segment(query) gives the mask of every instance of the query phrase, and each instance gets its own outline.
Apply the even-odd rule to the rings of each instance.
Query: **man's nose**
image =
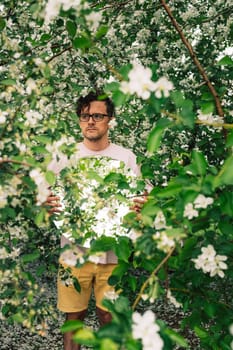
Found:
[[[91,124],[95,123],[95,119],[94,121],[93,116],[90,116],[89,120],[88,121],[89,124]]]

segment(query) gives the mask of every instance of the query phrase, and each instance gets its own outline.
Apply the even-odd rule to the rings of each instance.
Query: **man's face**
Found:
[[[105,116],[103,120],[97,122],[92,119],[94,118],[90,118],[89,121],[84,122],[80,120],[79,123],[83,136],[90,141],[98,141],[105,137],[107,137],[109,127],[108,123],[109,123],[110,118]],[[81,112],[81,114],[89,114],[91,115],[95,113],[99,113],[102,114],[107,115],[107,107],[104,101],[92,101],[89,106],[84,108]]]

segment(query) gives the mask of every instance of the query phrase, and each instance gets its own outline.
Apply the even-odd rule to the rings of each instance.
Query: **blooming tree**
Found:
[[[77,165],[77,142],[81,137],[75,112],[75,99],[91,89],[100,89],[112,98],[117,107],[117,127],[109,129],[112,140],[132,148],[137,155],[140,164],[143,181],[151,184],[148,199],[140,214],[125,211],[121,219],[124,230],[132,232],[131,236],[113,237],[101,236],[90,247],[90,255],[95,256],[111,247],[118,256],[119,264],[110,280],[120,294],[117,298],[106,298],[105,303],[113,315],[113,321],[103,329],[95,332],[73,323],[64,325],[62,331],[75,330],[75,341],[92,345],[97,349],[173,349],[176,345],[188,348],[188,343],[181,334],[188,327],[199,338],[201,349],[232,349],[232,290],[233,161],[232,104],[232,6],[229,0],[182,1],[146,0],[113,1],[109,0],[61,0],[17,1],[3,0],[0,5],[0,188],[0,242],[1,318],[6,322],[19,322],[33,331],[39,330],[43,334],[46,328],[46,319],[54,314],[54,308],[46,303],[45,291],[38,282],[43,274],[54,275],[57,267],[60,234],[43,203],[51,188],[55,186],[58,175]],[[151,310],[156,299],[175,304],[186,312],[178,332],[171,329],[164,320],[158,320]],[[114,190],[119,194],[123,182],[115,168]],[[132,272],[132,268],[142,272],[138,278]],[[113,187],[109,186],[106,195],[111,195]],[[71,173],[71,180],[76,178],[75,172]],[[151,343],[151,333],[157,343]],[[145,311],[139,314],[141,305]]]

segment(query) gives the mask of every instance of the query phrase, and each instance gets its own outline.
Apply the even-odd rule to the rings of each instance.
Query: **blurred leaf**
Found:
[[[229,133],[228,131],[227,137],[226,146],[230,148],[231,147],[233,146],[233,131],[232,129]]]
[[[11,85],[15,85],[16,84],[16,80],[12,79],[5,79],[0,81],[0,85],[11,86]]]
[[[196,170],[198,175],[205,175],[206,173],[207,166],[207,162],[205,158],[205,157],[202,152],[194,150],[192,153],[192,164]]]
[[[233,185],[233,170],[232,172],[233,166],[233,157],[231,154],[231,156],[227,158],[222,167],[222,168],[217,176],[215,177],[214,182],[214,186],[217,187],[221,186],[222,185]]]
[[[217,65],[226,65],[233,66],[233,61],[231,57],[227,55],[225,56],[217,62]]]
[[[77,27],[76,23],[74,21],[68,20],[66,23],[66,28],[70,37],[74,37],[76,33]]]
[[[115,247],[116,243],[116,240],[114,238],[110,237],[102,236],[91,243],[91,252],[106,251],[111,250]]]
[[[76,37],[73,41],[73,45],[75,49],[81,49],[90,48],[92,45],[92,43],[90,39],[84,36],[78,36],[80,37]]]
[[[41,208],[41,209],[36,215],[34,219],[35,224],[39,227],[42,225],[40,224],[43,224],[45,217],[47,213],[46,209],[45,208]]]
[[[67,320],[61,327],[61,332],[63,333],[68,332],[72,332],[77,330],[81,328],[83,328],[83,322],[79,320]]]
[[[215,111],[215,105],[213,101],[206,101],[208,102],[204,101],[206,102],[201,102],[201,110],[203,114],[207,114],[212,113]]]
[[[183,124],[191,128],[194,126],[195,115],[193,111],[193,102],[190,100],[185,100],[182,104],[180,116],[181,116]]]
[[[74,342],[89,346],[93,345],[96,343],[96,339],[94,334],[93,331],[87,328],[81,328],[79,329],[78,329],[73,337]]]
[[[75,277],[73,277],[73,284],[75,288],[75,289],[79,294],[81,291],[81,287],[79,282],[77,278]]]
[[[40,258],[40,253],[37,249],[35,252],[28,254],[22,255],[21,258],[24,263],[26,263],[34,261]]]
[[[5,20],[1,17],[0,18],[0,31],[1,31],[5,28],[6,24]]]
[[[150,133],[147,142],[147,149],[150,154],[152,154],[156,152],[160,145],[161,140],[165,131],[165,130],[171,123],[168,119],[162,118],[164,119],[160,119],[157,124]]]
[[[116,91],[114,91],[112,95],[112,99],[116,107],[118,107],[125,103],[127,97],[126,96],[124,93],[118,90]]]
[[[54,185],[56,181],[56,174],[55,176],[54,172],[50,171],[47,171],[45,174],[46,181],[50,184],[48,185]]]
[[[118,258],[123,261],[128,262],[128,259],[131,254],[131,251],[130,242],[129,238],[125,237],[119,237],[118,242],[118,243],[115,248],[115,252]]]
[[[95,35],[95,37],[98,41],[100,39],[107,34],[108,30],[108,26],[106,25],[101,25],[98,29]]]
[[[102,339],[100,345],[100,350],[117,350],[119,349],[119,345],[114,342],[114,341],[109,338],[104,338],[106,339]]]
[[[169,336],[170,339],[178,345],[182,347],[183,348],[188,348],[189,346],[187,340],[182,336],[173,330],[171,329],[166,329],[164,333]]]
[[[208,332],[204,329],[198,326],[195,326],[194,329],[195,332],[198,337],[203,340],[204,339],[208,338],[209,336]]]

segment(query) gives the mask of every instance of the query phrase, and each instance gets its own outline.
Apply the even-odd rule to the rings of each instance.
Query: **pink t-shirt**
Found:
[[[117,160],[123,161],[125,163],[126,167],[132,169],[135,174],[138,175],[140,174],[140,170],[136,162],[136,157],[134,153],[130,150],[118,145],[111,143],[104,149],[100,151],[93,151],[87,148],[83,143],[78,143],[78,157],[83,158],[83,157],[104,156]],[[96,263],[105,264],[116,264],[118,259],[117,258],[113,251],[109,251],[97,256],[93,257],[92,261]],[[68,259],[71,262],[76,260],[77,256],[81,253],[85,253],[86,248],[80,246],[76,246],[73,254],[71,249],[61,254],[61,260],[67,260],[67,253],[69,254]],[[71,243],[67,237],[63,236],[61,238],[61,247]]]

